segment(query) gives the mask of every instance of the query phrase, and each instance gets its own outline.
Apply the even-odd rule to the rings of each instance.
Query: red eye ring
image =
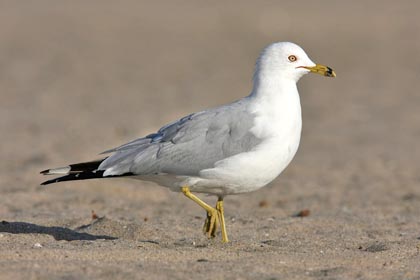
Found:
[[[290,62],[295,62],[297,59],[298,58],[294,55],[290,55],[288,58]]]

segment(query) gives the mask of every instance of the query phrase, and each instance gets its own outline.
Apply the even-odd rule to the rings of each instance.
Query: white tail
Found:
[[[71,167],[69,166],[65,166],[67,167],[62,167],[50,169],[40,172],[45,175],[65,175],[70,173]]]

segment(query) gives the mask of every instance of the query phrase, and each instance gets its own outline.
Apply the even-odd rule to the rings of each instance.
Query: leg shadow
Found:
[[[68,241],[81,240],[94,240],[101,239],[114,240],[118,238],[104,235],[94,235],[77,231],[62,227],[52,227],[42,226],[34,224],[22,222],[14,222],[0,221],[0,232],[5,232],[15,234],[31,234],[29,233],[44,234],[51,235],[56,240],[64,240]]]

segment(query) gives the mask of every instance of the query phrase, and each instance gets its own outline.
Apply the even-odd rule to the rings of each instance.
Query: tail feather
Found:
[[[82,180],[99,178],[103,178],[103,172],[105,171],[99,171],[95,172],[87,172],[73,173],[60,177],[42,182],[41,185],[46,185],[59,182],[67,181]]]
[[[127,176],[132,176],[132,173],[127,173],[119,175],[109,176],[103,176],[104,170],[98,170],[99,165],[103,162],[106,158],[100,160],[88,162],[73,164],[64,167],[48,169],[41,172],[40,173],[44,175],[65,175],[60,177],[45,181],[40,185],[46,185],[59,182],[65,181],[82,180],[100,178],[116,177]]]
[[[40,174],[47,175],[62,175],[69,174],[71,167],[70,166],[66,166],[64,167],[49,169],[45,170],[40,172]]]

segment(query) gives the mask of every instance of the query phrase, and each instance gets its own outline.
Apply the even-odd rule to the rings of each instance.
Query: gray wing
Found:
[[[189,115],[177,121],[164,126],[156,133],[135,140],[114,149],[106,151],[114,153],[99,166],[98,170],[105,170],[105,175],[115,175],[127,173],[146,175],[163,173],[179,175],[196,175],[203,169],[214,167],[215,162],[240,153],[249,151],[262,141],[250,132],[254,122],[254,118],[247,110],[247,100],[243,99],[234,103],[221,107]]]

